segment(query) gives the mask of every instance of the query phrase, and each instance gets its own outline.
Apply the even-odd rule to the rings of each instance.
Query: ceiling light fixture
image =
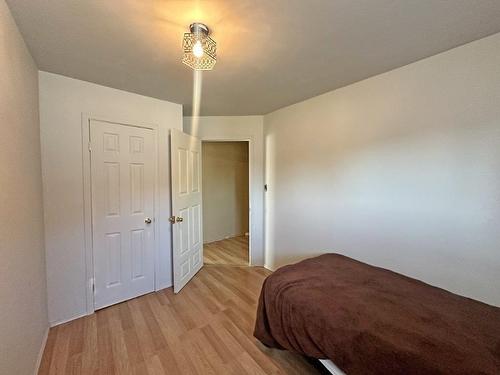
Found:
[[[183,39],[183,50],[184,52],[182,62],[188,66],[195,70],[212,70],[216,62],[216,42],[211,38],[209,36],[210,31],[206,25],[201,23],[194,23],[190,25],[190,33],[185,33]]]

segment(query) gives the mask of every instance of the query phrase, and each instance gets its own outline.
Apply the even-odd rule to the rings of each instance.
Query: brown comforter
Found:
[[[267,346],[285,349],[311,357],[322,359],[329,358],[348,375],[365,374],[461,374],[465,375],[482,374],[500,374],[500,308],[495,307],[466,298],[384,269],[371,266],[338,254],[328,254],[280,268],[266,279],[261,292],[254,335]]]

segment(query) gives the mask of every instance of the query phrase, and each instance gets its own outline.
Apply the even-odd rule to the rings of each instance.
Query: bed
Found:
[[[469,299],[388,270],[372,266],[338,254],[326,254],[281,268],[266,278],[261,291],[254,334],[266,346],[287,350],[334,364],[347,375],[364,374],[403,374],[500,375],[500,308]]]

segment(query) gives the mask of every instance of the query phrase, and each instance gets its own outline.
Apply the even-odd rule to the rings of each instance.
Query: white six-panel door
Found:
[[[174,293],[178,293],[187,282],[199,271],[203,264],[202,207],[201,166],[201,140],[176,130],[171,130],[171,137],[172,216],[171,218],[173,238]]]
[[[101,121],[91,120],[90,125],[91,153],[92,226],[93,254],[95,285],[94,300],[95,310],[154,291],[154,232],[153,228],[155,163],[156,156],[153,130]]]

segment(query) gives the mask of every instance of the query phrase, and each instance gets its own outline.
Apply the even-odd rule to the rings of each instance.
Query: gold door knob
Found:
[[[169,218],[169,222],[172,224],[175,224],[177,222],[183,222],[183,218],[181,217],[172,216]]]

